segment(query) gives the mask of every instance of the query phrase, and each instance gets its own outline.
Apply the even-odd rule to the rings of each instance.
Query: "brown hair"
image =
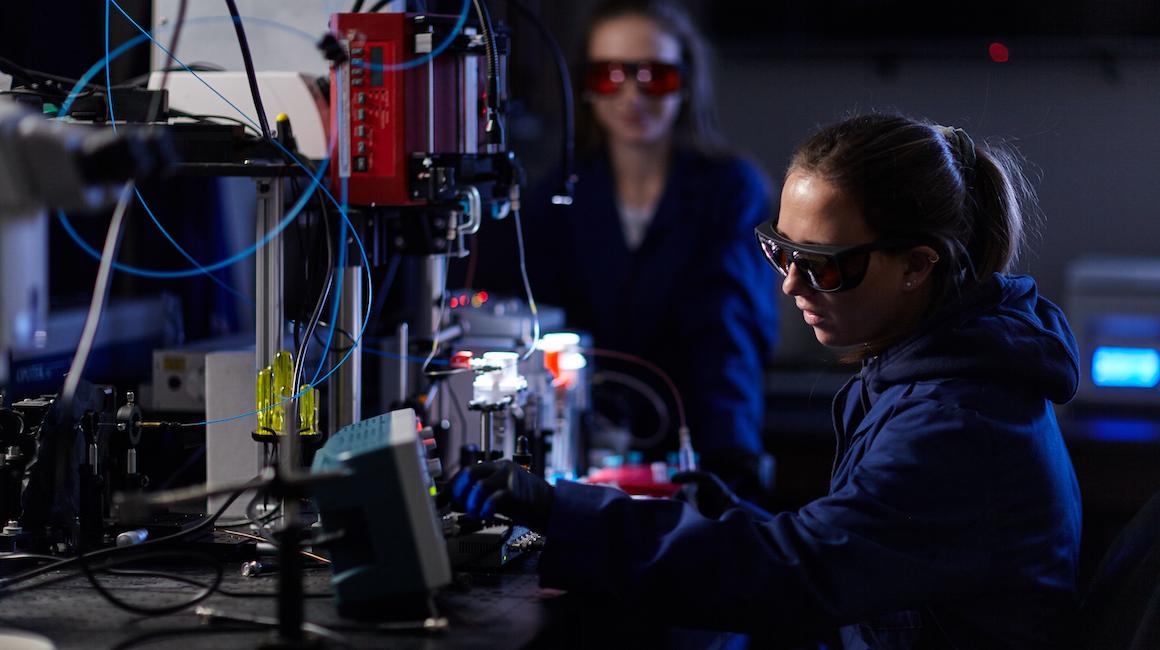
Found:
[[[797,147],[787,170],[816,174],[851,195],[861,208],[866,223],[878,236],[925,240],[946,263],[937,264],[934,271],[935,295],[941,297],[977,282],[994,272],[1007,273],[1017,260],[1024,237],[1025,221],[1038,218],[1034,192],[1021,167],[1021,157],[1012,149],[983,142],[975,143],[963,131],[895,115],[871,114],[848,119],[820,130]]]
[[[855,199],[868,226],[881,238],[895,237],[922,240],[936,250],[940,259],[932,271],[932,312],[956,294],[995,273],[1008,273],[1017,261],[1027,223],[1039,220],[1034,191],[1021,168],[1022,157],[1014,150],[998,144],[976,143],[963,131],[897,115],[871,114],[848,119],[818,131],[797,147],[787,170],[819,175]],[[867,350],[853,358],[874,354],[890,342],[872,342]]]
[[[653,21],[665,32],[676,38],[681,48],[681,60],[684,70],[684,99],[674,129],[677,144],[711,156],[725,155],[728,150],[720,133],[714,101],[709,45],[683,6],[672,0],[604,0],[590,16],[580,46],[579,66],[573,78],[580,82],[583,78],[583,71],[587,64],[587,48],[596,27],[604,21],[625,16],[642,16]],[[581,152],[590,153],[603,148],[605,143],[605,134],[595,119],[587,101],[580,103],[577,115],[577,135]],[[581,86],[577,92],[580,97],[584,91]]]

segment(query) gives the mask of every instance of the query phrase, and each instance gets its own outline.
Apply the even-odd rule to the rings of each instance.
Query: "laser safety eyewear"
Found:
[[[869,265],[871,252],[882,250],[898,251],[922,244],[917,240],[892,238],[851,246],[835,246],[802,244],[791,241],[776,231],[776,221],[769,221],[755,228],[756,237],[768,263],[785,277],[789,275],[791,265],[795,265],[804,276],[810,287],[817,291],[831,293],[855,289],[864,278]]]
[[[681,66],[674,64],[651,61],[645,61],[632,63],[617,61],[598,61],[589,63],[585,72],[584,84],[587,91],[596,95],[610,95],[616,93],[624,83],[630,79],[634,79],[638,89],[645,95],[655,97],[667,95],[681,90],[683,73]]]

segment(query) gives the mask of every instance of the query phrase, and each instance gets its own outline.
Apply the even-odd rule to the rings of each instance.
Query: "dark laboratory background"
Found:
[[[763,166],[776,190],[792,146],[815,127],[860,110],[896,110],[964,128],[978,138],[998,138],[1015,144],[1031,163],[1043,216],[1020,266],[1038,278],[1042,293],[1064,306],[1080,338],[1099,339],[1100,315],[1109,310],[1130,310],[1145,326],[1129,344],[1155,347],[1160,337],[1160,260],[1160,197],[1160,3],[1144,0],[1067,0],[1059,2],[920,2],[916,0],[833,0],[807,3],[704,1],[689,4],[716,47],[717,103],[724,130],[732,143]],[[1160,485],[1160,395],[1127,387],[1121,394],[1098,389],[1059,413],[1084,494],[1086,570],[1117,529]],[[783,507],[800,504],[826,490],[833,444],[828,411],[829,399],[850,372],[817,344],[788,301],[784,301],[778,348],[767,386],[766,441],[778,462],[778,488]],[[104,2],[69,0],[54,3],[6,2],[0,12],[0,55],[58,76],[77,77],[102,56]],[[539,63],[537,34],[494,2],[513,32],[512,88],[517,104],[510,127],[515,149],[534,178],[554,169],[560,117],[554,72]],[[181,327],[187,340],[245,331],[246,319],[205,280],[193,280],[178,287],[119,275],[112,290],[115,299],[174,293],[183,306]],[[50,256],[52,309],[86,305],[96,263],[80,253],[54,223]],[[196,258],[214,257],[212,205],[197,213],[187,208],[197,189],[178,186],[156,209]],[[527,1],[544,16],[566,51],[573,54],[590,2]],[[112,64],[111,77],[115,84],[149,72],[149,53],[141,46]],[[162,248],[129,233],[121,259],[146,265],[157,262]],[[151,2],[126,0],[121,4],[143,24],[151,24]],[[126,21],[114,20],[110,38],[116,44],[134,35]],[[79,227],[91,242],[99,239],[103,224]]]

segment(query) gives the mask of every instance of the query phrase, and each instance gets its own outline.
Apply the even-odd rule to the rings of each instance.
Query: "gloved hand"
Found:
[[[517,523],[542,533],[547,527],[550,512],[554,497],[554,488],[544,480],[528,472],[509,460],[502,460],[482,463],[461,469],[450,482],[448,488],[451,492],[453,508],[479,519],[485,519],[497,514],[505,515]]]
[[[719,477],[711,473],[700,470],[680,472],[672,476],[671,481],[682,486],[672,498],[692,504],[702,515],[716,520],[727,510],[741,506],[741,500]]]

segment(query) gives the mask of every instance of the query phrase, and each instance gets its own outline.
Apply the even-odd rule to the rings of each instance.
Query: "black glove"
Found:
[[[503,514],[517,523],[540,532],[546,530],[554,495],[554,488],[544,480],[524,470],[509,460],[482,463],[461,469],[452,479],[448,488],[451,492],[453,508],[479,519],[485,519],[497,514]]]
[[[717,475],[703,471],[687,471],[675,474],[670,480],[674,483],[683,485],[672,498],[692,504],[702,515],[716,520],[727,510],[741,506],[741,500]]]

